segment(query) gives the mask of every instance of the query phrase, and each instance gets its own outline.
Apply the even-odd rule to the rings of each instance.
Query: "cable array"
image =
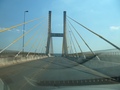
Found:
[[[32,54],[34,54],[32,53],[37,54],[42,52],[38,51],[38,48],[40,48],[42,45],[40,45],[42,39],[47,38],[46,33],[47,35],[47,31],[48,27],[47,29],[47,23],[46,25],[47,18],[43,17],[45,18],[41,17],[43,18],[38,18],[31,20],[27,21],[27,22],[11,26],[11,27],[0,30],[0,32],[5,32],[6,32],[15,28],[16,29],[21,26],[25,24],[28,24],[27,26],[31,27],[30,28],[26,30],[25,29],[25,33],[19,36],[12,41],[7,46],[5,43],[6,46],[0,50],[0,54],[8,50],[9,50],[10,47],[14,45],[18,45],[18,41],[19,43],[23,40],[21,40],[24,36],[26,40],[25,42],[24,40],[24,47],[21,45],[21,47],[22,49],[18,48],[20,49],[15,51],[16,53],[14,57],[16,58],[17,57],[20,55],[29,56],[31,52]],[[23,52],[23,48],[27,48],[26,49],[26,50],[27,51]],[[45,39],[44,47],[46,46],[45,43],[48,41],[46,40]],[[30,23],[32,27],[29,26],[29,23]],[[44,28],[41,27],[45,26],[44,27]],[[34,23],[33,25],[31,24]],[[28,48],[31,47],[30,49]],[[5,34],[7,33],[3,33]]]

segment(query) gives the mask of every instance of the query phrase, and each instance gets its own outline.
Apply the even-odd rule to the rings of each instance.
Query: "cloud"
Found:
[[[7,28],[0,27],[0,30],[3,30]]]
[[[11,32],[13,30],[7,30]]]
[[[18,32],[18,33],[22,31],[19,29],[14,28],[14,29],[7,30],[7,31],[12,32]],[[8,28],[0,27],[0,30],[4,30]]]
[[[0,31],[1,31],[5,32],[3,31],[8,29],[9,28],[0,27]],[[12,30],[7,30],[10,31]]]
[[[120,30],[120,26],[110,26],[110,30],[115,31],[116,30]]]
[[[18,29],[15,31],[20,32],[20,30]]]

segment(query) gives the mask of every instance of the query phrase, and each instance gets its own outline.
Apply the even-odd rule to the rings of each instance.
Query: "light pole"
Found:
[[[25,27],[25,18],[26,12],[27,12],[29,11],[24,11],[24,19],[23,30],[23,54],[24,52],[24,39]]]

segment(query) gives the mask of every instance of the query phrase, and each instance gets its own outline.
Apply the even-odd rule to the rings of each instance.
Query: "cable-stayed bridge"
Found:
[[[1,67],[0,72],[0,76],[1,78],[7,85],[11,90],[45,90],[54,89],[59,86],[76,86],[85,85],[114,84],[119,83],[120,79],[119,77],[120,73],[118,71],[120,67],[120,50],[119,46],[116,45],[102,36],[90,29],[85,26],[67,15],[66,11],[63,12],[63,33],[56,33],[52,32],[52,13],[53,12],[49,11],[47,19],[46,17],[42,17],[27,21],[26,22],[14,25],[8,28],[4,28],[0,30],[0,35],[3,40],[2,42],[1,40],[0,51],[0,65]],[[81,33],[75,26],[77,26],[73,24],[76,24],[101,40],[112,47],[114,49],[95,51],[89,44],[85,39]],[[55,52],[53,42],[55,37],[59,38],[63,37],[62,45],[62,49],[56,42],[58,49],[61,49],[61,52],[57,58],[57,54]],[[97,45],[98,41],[93,43],[100,47],[100,45]],[[85,46],[88,50],[89,51],[84,51]],[[92,43],[93,38],[91,37],[90,39]],[[21,32],[20,30],[23,26],[23,30]],[[11,36],[9,37],[6,36]]]

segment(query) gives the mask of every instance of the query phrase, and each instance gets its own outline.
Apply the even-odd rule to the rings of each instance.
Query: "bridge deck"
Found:
[[[50,57],[45,59],[33,61],[16,65],[7,67],[5,68],[1,68],[0,71],[0,76],[3,81],[9,86],[11,90],[50,90],[47,88],[53,88],[51,87],[45,87],[50,85],[51,86],[56,85],[54,84],[55,82],[58,86],[65,85],[67,86],[81,85],[82,81],[86,84],[85,82],[94,82],[95,85],[96,81],[99,82],[101,78],[107,78],[104,80],[111,80],[111,82],[113,82],[111,78],[108,76],[102,73],[79,64],[75,62],[62,57]],[[51,83],[53,84],[48,84]],[[117,79],[119,79],[118,77]],[[42,81],[42,85],[41,83]]]

